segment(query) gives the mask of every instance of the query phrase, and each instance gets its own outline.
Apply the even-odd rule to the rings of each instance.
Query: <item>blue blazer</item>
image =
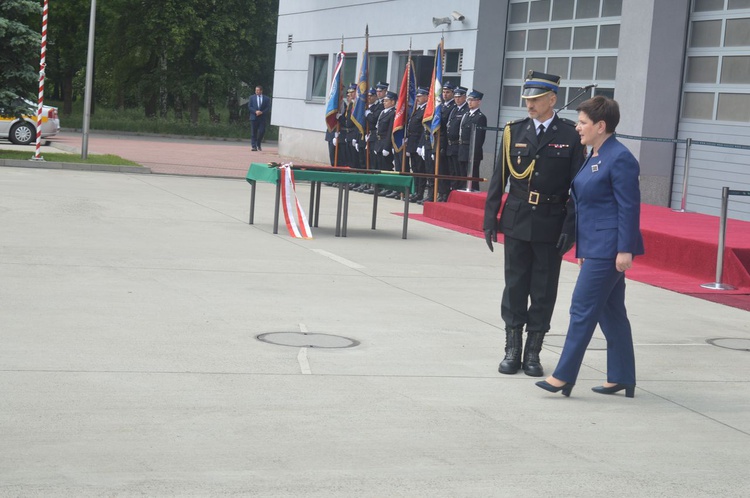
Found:
[[[571,191],[576,207],[576,257],[583,258],[614,259],[619,252],[631,253],[635,256],[644,253],[643,239],[640,230],[640,216],[639,163],[629,150],[614,137],[610,136],[601,146],[597,158],[590,154],[586,162],[574,179]]]
[[[262,102],[260,106],[258,104],[258,95],[252,94],[248,103],[248,107],[250,112],[250,121],[255,121],[258,117],[255,113],[258,109],[264,113],[260,117],[261,119],[266,120],[269,111],[271,106],[271,98],[265,95],[262,95]]]

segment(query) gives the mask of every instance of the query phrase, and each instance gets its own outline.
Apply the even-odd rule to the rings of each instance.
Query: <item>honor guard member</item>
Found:
[[[476,90],[474,90],[467,95],[468,112],[464,114],[460,125],[459,150],[458,158],[459,162],[459,176],[464,176],[479,177],[480,165],[483,158],[483,147],[486,133],[487,119],[480,109],[483,93]],[[473,164],[469,168],[469,162],[471,158],[471,136],[473,128],[476,128],[474,144]],[[472,181],[470,190],[479,190],[479,183],[476,181]],[[459,181],[459,184],[467,185],[465,182]]]
[[[466,176],[460,174],[459,160],[458,156],[460,143],[460,131],[462,118],[468,111],[468,107],[466,103],[466,95],[467,89],[460,86],[454,90],[454,97],[455,105],[450,113],[446,124],[447,140],[446,154],[448,166],[448,174],[452,176]],[[450,190],[454,190],[461,187],[462,181],[456,180],[450,180]],[[447,197],[443,201],[447,201]]]
[[[352,116],[356,98],[356,84],[352,82],[347,89],[346,99],[347,103],[345,117],[345,125],[342,129],[342,134],[345,140],[346,148],[347,165],[354,168],[359,168],[359,155],[358,151],[360,139],[359,136],[359,131],[352,120]]]
[[[379,82],[375,85],[376,101],[368,108],[369,114],[366,110],[366,120],[369,125],[370,132],[370,136],[369,140],[371,144],[371,150],[373,153],[371,160],[370,167],[373,169],[382,169],[382,154],[375,153],[377,138],[377,131],[376,127],[378,118],[384,107],[383,100],[386,95],[389,85],[387,82]]]
[[[383,100],[384,109],[380,114],[376,125],[377,137],[377,144],[376,149],[382,158],[381,166],[381,170],[386,171],[393,171],[393,151],[392,136],[395,113],[395,106],[397,102],[398,96],[395,92],[388,91]]]
[[[375,169],[375,144],[376,138],[375,125],[376,121],[371,123],[371,117],[373,113],[374,106],[378,101],[375,88],[371,86],[367,93],[367,107],[365,111],[365,134],[363,142],[360,146],[360,168]],[[354,190],[361,192],[372,193],[370,184],[363,184]]]
[[[454,98],[454,91],[455,87],[449,80],[443,84],[442,93],[442,98],[443,102],[439,108],[441,115],[439,138],[439,151],[433,150],[433,154],[439,159],[438,174],[443,175],[449,175],[448,162],[446,155],[446,150],[448,142],[447,137],[447,122],[452,110],[456,105]],[[447,201],[451,183],[450,180],[437,180],[438,196],[438,201],[444,202]],[[433,201],[433,195],[431,191],[429,197],[424,201]],[[434,112],[438,112],[437,108]]]
[[[514,374],[522,367],[527,376],[543,376],[543,369],[539,359],[544,337],[549,328],[556,299],[562,255],[572,247],[575,236],[575,214],[569,198],[570,185],[586,157],[573,121],[561,118],[554,112],[560,80],[559,76],[529,70],[522,92],[529,116],[507,124],[502,135],[501,150],[487,195],[483,227],[490,251],[498,230],[504,234],[504,262],[505,286],[502,297],[501,312],[506,332],[505,356],[499,366],[499,373]],[[497,217],[507,182],[511,185],[498,223]],[[524,324],[527,332],[525,347],[522,342]]]
[[[428,88],[420,87],[416,89],[415,108],[408,122],[406,148],[406,153],[409,169],[413,173],[425,173],[424,148],[424,127],[422,121],[429,92]],[[425,177],[415,177],[415,193],[410,196],[410,202],[416,202],[422,198],[425,184]]]

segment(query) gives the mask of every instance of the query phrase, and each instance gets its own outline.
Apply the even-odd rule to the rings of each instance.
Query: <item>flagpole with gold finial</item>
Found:
[[[437,178],[439,174],[440,152],[440,141],[441,133],[439,129],[437,132],[437,137],[435,141],[436,145],[434,150],[435,156],[435,166],[434,170],[435,178],[433,190],[433,202],[437,202],[439,190],[438,188],[439,182]],[[444,38],[441,34],[440,50],[441,60],[439,63],[441,64],[441,68],[443,67],[444,51]],[[434,113],[435,112],[441,112],[442,109],[435,109]],[[443,126],[442,119],[441,121],[441,127]],[[442,76],[442,69],[441,74]]]
[[[407,87],[405,95],[407,100],[405,104],[405,110],[408,112],[404,119],[404,137],[402,145],[402,152],[401,171],[406,173],[406,144],[408,140],[408,125],[409,117],[408,113],[409,107],[408,102],[410,91],[409,85],[411,80],[411,62],[412,40],[410,36],[410,42],[407,60],[406,70],[408,75],[406,79]]]
[[[339,145],[341,141],[340,132],[340,122],[337,117],[336,133],[335,135],[336,141],[334,159],[334,167],[338,167]],[[337,100],[337,111],[340,111],[341,107],[341,98],[342,86],[341,79],[339,76],[338,102]],[[339,56],[343,58],[344,42],[344,35],[342,34]],[[343,60],[342,62],[342,71],[343,69]]]

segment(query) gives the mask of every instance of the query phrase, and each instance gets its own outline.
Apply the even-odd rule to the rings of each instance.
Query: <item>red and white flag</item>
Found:
[[[290,235],[295,238],[312,239],[312,233],[306,216],[297,198],[296,193],[293,171],[290,163],[279,166],[280,172],[281,193],[283,209],[285,221]]]

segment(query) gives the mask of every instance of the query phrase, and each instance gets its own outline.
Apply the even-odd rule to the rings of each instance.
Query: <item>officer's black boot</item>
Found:
[[[519,327],[514,328],[508,327],[506,330],[506,338],[505,357],[500,363],[498,371],[504,374],[516,374],[521,367],[521,361],[523,342],[522,340],[523,328]]]
[[[539,355],[541,351],[545,334],[545,332],[535,332],[527,331],[527,338],[523,355],[523,369],[527,376],[540,377],[544,375],[543,368],[540,362]]]

